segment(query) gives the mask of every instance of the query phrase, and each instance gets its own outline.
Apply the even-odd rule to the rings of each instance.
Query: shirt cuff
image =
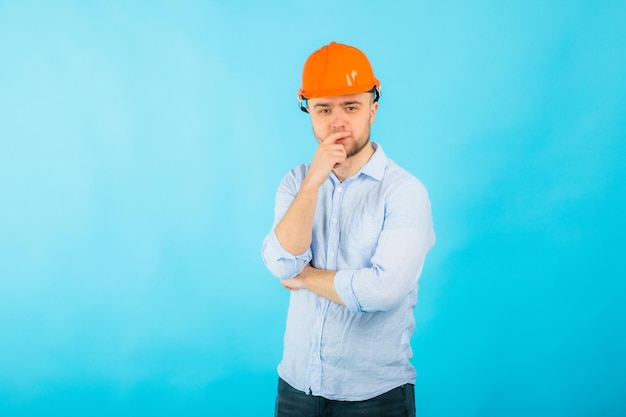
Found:
[[[301,255],[293,255],[283,248],[275,233],[271,232],[267,237],[265,241],[263,250],[265,263],[269,270],[277,277],[281,279],[286,279],[291,278],[299,274],[312,259],[312,253],[310,248]]]
[[[354,275],[357,271],[355,270],[341,270],[336,272],[334,282],[335,289],[343,302],[351,312],[362,312],[361,306],[353,291],[352,282]]]

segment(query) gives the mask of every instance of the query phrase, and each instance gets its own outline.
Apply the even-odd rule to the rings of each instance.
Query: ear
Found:
[[[374,122],[376,114],[378,107],[378,101],[371,103],[370,113],[370,124],[371,126]]]

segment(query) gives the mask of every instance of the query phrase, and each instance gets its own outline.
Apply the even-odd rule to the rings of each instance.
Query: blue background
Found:
[[[418,416],[626,416],[626,334],[624,245],[626,196],[626,3],[622,1],[436,1],[376,2],[362,1],[270,1],[154,2],[0,1],[0,416],[272,415],[288,295],[265,269],[260,258],[260,243],[272,224],[274,193],[282,176],[297,163],[309,161],[315,147],[308,118],[295,107],[302,65],[310,53],[332,40],[357,46],[367,53],[384,88],[373,136],[393,159],[420,178],[430,191],[438,240],[423,271],[413,342]]]

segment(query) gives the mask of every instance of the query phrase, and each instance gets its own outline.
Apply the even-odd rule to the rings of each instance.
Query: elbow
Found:
[[[309,261],[307,258],[302,259],[298,258],[289,258],[277,255],[275,256],[269,256],[265,252],[263,255],[263,262],[272,275],[282,280],[292,278],[301,273],[304,268]]]
[[[263,262],[265,266],[271,274],[280,279],[285,279],[293,277],[294,260],[287,259],[269,245],[267,239],[266,240],[263,245],[261,253]]]
[[[311,258],[310,250],[299,256],[294,256],[284,250],[277,241],[272,242],[272,235],[270,235],[265,239],[261,252],[263,261],[267,269],[276,277],[282,280],[291,278],[299,274],[304,268]]]
[[[287,279],[294,277],[298,273],[295,273],[296,266],[291,262],[284,260],[275,260],[269,261],[265,259],[264,260],[265,265],[272,275],[282,280]]]

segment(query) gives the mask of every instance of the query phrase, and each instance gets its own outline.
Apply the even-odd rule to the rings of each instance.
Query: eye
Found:
[[[356,106],[347,106],[346,109],[346,111],[351,113],[354,112],[358,111],[358,107]]]
[[[328,114],[330,113],[330,109],[325,108],[321,108],[318,112],[318,113],[323,115]]]

